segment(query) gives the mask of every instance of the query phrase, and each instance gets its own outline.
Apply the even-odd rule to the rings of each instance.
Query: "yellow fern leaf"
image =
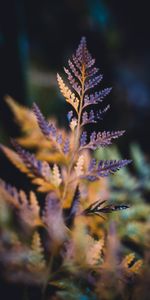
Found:
[[[35,195],[31,190],[30,194],[30,198],[28,199],[24,191],[20,191],[19,194],[20,205],[19,208],[19,215],[20,219],[23,224],[24,225],[28,227],[26,228],[34,228],[34,227],[43,225],[43,223],[40,217],[40,208],[38,204],[38,202]]]
[[[60,185],[62,181],[59,169],[57,165],[55,164],[54,164],[52,172],[52,179],[51,179],[53,184],[54,184],[55,187],[59,187],[59,185]]]
[[[60,164],[63,164],[61,163],[65,164],[66,163],[63,156],[60,153],[56,152],[40,151],[37,154],[37,159],[46,161],[53,164],[55,163]]]
[[[77,125],[77,119],[73,118],[70,123],[70,127],[72,131],[74,131]]]
[[[141,260],[138,260],[133,264],[134,265],[129,268],[130,272],[137,274],[140,272],[141,267],[143,263],[144,262],[140,259]]]
[[[41,245],[41,241],[40,236],[38,232],[35,232],[32,239],[31,249],[39,252],[43,252],[44,250]]]
[[[32,212],[33,217],[35,221],[35,225],[39,225],[43,224],[43,223],[40,217],[40,208],[39,204],[37,200],[37,198],[34,192],[32,190],[30,193],[30,209]]]
[[[38,232],[35,232],[33,236],[31,246],[32,251],[31,270],[33,265],[34,267],[34,264],[39,271],[40,268],[40,270],[44,268],[45,268],[46,265],[44,255],[44,248],[42,247],[41,240],[40,236]]]
[[[128,268],[129,266],[133,261],[135,257],[135,254],[133,253],[128,254],[130,255],[125,256],[125,257],[122,262],[123,267]]]
[[[48,192],[54,190],[55,190],[55,186],[51,183],[50,182],[46,182],[44,179],[40,178],[34,178],[32,181],[32,183],[38,185],[38,189],[36,189],[40,192],[45,192],[43,193]]]
[[[80,155],[76,164],[75,169],[77,176],[82,176],[84,173],[83,169],[84,165],[84,157],[82,154],[81,157]]]
[[[21,206],[28,206],[28,200],[26,194],[22,189],[19,193],[20,198]]]
[[[34,192],[32,190],[30,193],[30,204],[31,208],[35,209],[33,210],[37,212],[37,214],[39,214],[40,208],[39,204],[37,200],[37,198]]]
[[[0,146],[0,147],[6,156],[11,162],[16,167],[22,172],[24,173],[28,173],[29,176],[32,177],[32,174],[29,173],[29,171],[25,165],[22,161],[18,154],[14,151],[5,146],[1,145]]]
[[[7,104],[8,104],[15,116],[15,118],[17,122],[20,126],[22,128],[23,132],[26,132],[30,130],[33,131],[33,129],[37,128],[38,127],[34,113],[29,109],[18,103],[13,99],[9,96],[7,96],[6,99]]]
[[[60,89],[61,92],[64,97],[65,97],[66,101],[72,105],[78,114],[79,99],[75,96],[75,94],[71,92],[71,91],[65,84],[63,80],[59,74],[57,74],[57,78]]]
[[[93,265],[97,264],[100,259],[104,245],[104,239],[99,240],[97,241],[93,239],[89,234],[87,237],[87,249],[86,256],[87,262],[89,265]]]
[[[0,180],[0,194],[2,199],[12,205],[17,208],[19,208],[19,203],[17,197],[15,197],[15,193],[13,193],[13,195],[9,193],[5,187],[5,183],[1,178]]]

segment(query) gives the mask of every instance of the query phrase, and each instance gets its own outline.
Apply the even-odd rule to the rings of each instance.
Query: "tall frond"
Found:
[[[49,180],[50,174],[50,168],[47,162],[43,162],[39,160],[37,160],[35,156],[28,151],[24,150],[15,140],[12,140],[12,143],[16,150],[18,154],[25,166],[25,167],[29,172],[29,176],[31,173],[31,176],[38,176],[43,178],[47,180]]]
[[[125,131],[117,131],[109,132],[103,131],[105,132],[98,132],[97,135],[95,131],[91,134],[89,143],[85,143],[87,142],[84,137],[87,135],[85,131],[82,134],[80,142],[80,150],[87,149],[95,150],[99,147],[105,147],[111,144],[112,144],[112,140],[117,138],[123,135]]]
[[[47,228],[47,230],[50,238],[53,242],[52,248],[54,245],[54,247],[63,242],[66,236],[66,229],[63,217],[62,209],[61,206],[60,201],[57,196],[56,193],[52,192],[46,195],[46,204],[45,209],[43,215],[43,221],[45,224]]]
[[[19,103],[17,103],[14,99],[9,96],[6,96],[5,99],[7,103],[12,111],[15,117],[16,122],[18,123],[21,129],[24,133],[35,130],[37,127],[36,119],[32,110],[24,106]]]
[[[126,159],[124,160],[105,160],[107,161],[101,160],[97,163],[99,164],[95,164],[95,161],[92,160],[92,164],[94,161],[94,164],[92,168],[91,167],[91,162],[89,165],[87,174],[84,174],[82,177],[91,181],[94,181],[101,177],[106,177],[110,175],[111,174],[113,174],[118,170],[125,166],[131,162],[131,160],[126,160]]]

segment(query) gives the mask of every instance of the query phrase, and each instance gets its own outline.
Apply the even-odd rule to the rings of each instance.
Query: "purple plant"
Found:
[[[87,124],[91,126],[101,120],[104,113],[111,107],[107,104],[103,110],[98,107],[112,89],[107,88],[94,92],[93,91],[102,80],[103,76],[99,73],[99,69],[95,66],[95,62],[87,48],[85,36],[83,37],[75,53],[68,62],[68,68],[64,68],[69,83],[69,87],[58,73],[57,78],[61,93],[72,108],[67,114],[70,130],[69,132],[58,128],[54,122],[47,121],[41,112],[39,107],[34,102],[32,111],[21,108],[12,102],[11,105],[18,116],[18,120],[23,126],[26,136],[21,139],[11,140],[15,151],[1,145],[1,149],[20,171],[26,173],[38,187],[38,191],[46,193],[44,209],[41,208],[35,195],[32,191],[29,196],[22,192],[0,180],[0,191],[5,200],[17,211],[19,221],[25,237],[25,242],[14,240],[10,236],[10,254],[7,250],[4,238],[0,243],[0,253],[6,264],[9,259],[10,268],[7,275],[14,281],[18,280],[29,283],[42,284],[44,291],[48,283],[52,285],[56,281],[60,283],[58,279],[62,272],[71,273],[73,277],[83,275],[86,279],[86,272],[90,276],[91,268],[97,272],[97,264],[105,269],[105,259],[103,255],[104,239],[105,233],[99,237],[98,227],[103,221],[103,215],[128,208],[128,204],[105,204],[106,200],[100,199],[93,189],[91,202],[90,189],[93,184],[100,193],[101,183],[107,177],[128,164],[131,160],[96,160],[90,153],[100,147],[106,147],[112,144],[113,140],[118,138],[124,134],[124,130],[118,131],[94,131],[89,135],[86,129]],[[33,155],[22,146],[34,146],[37,151]],[[102,276],[99,270],[97,274],[92,280],[96,286],[96,276]],[[123,268],[119,263],[116,268],[120,268],[121,272]],[[15,250],[18,256],[13,260]],[[45,234],[40,233],[39,228],[43,230]],[[17,271],[12,274],[11,270],[15,270],[16,267]],[[95,215],[101,217],[96,220]],[[23,263],[26,258],[27,264]],[[59,276],[55,278],[56,272]],[[95,236],[99,239],[95,241]]]

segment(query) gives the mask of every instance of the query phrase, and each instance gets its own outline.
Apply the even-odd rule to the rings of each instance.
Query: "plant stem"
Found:
[[[67,190],[69,184],[71,172],[73,167],[76,156],[76,155],[78,152],[79,146],[79,142],[81,127],[81,117],[83,105],[84,94],[85,90],[84,91],[85,79],[85,66],[83,63],[82,68],[82,86],[80,99],[80,103],[78,115],[78,122],[76,131],[76,135],[74,145],[74,149],[73,154],[71,158],[71,162],[68,169],[67,178],[65,184],[64,190],[63,192],[62,201],[64,202],[66,196]]]

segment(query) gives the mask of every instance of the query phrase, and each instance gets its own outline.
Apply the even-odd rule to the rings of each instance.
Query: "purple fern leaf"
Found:
[[[85,84],[85,92],[88,90],[93,88],[100,83],[103,78],[103,75],[101,74],[91,79],[88,79]]]
[[[93,172],[96,167],[97,162],[95,158],[93,158],[90,162],[88,169],[88,172],[91,172],[89,173]]]
[[[45,120],[45,119],[39,108],[35,102],[33,105],[33,111],[37,119],[38,124],[43,134],[48,138],[49,138],[52,133],[53,137],[56,133],[55,131],[57,131],[53,128],[55,128],[53,124],[51,124]]]
[[[87,132],[85,131],[83,131],[80,139],[80,147],[84,147],[86,145],[87,139]]]
[[[49,166],[47,162],[43,162],[39,160],[37,160],[35,156],[21,147],[16,141],[12,139],[11,141],[18,154],[27,168],[36,176],[43,177],[45,178],[45,174],[47,178],[50,168],[49,170]]]
[[[19,199],[19,195],[17,189],[11,185],[7,183],[1,179],[0,180],[0,185],[12,198],[13,196],[13,204],[17,207],[18,207]]]
[[[119,131],[109,132],[103,131],[105,132],[99,132],[96,136],[96,132],[95,131],[93,132],[92,133],[90,137],[90,142],[86,144],[83,144],[85,145],[81,147],[83,148],[87,148],[93,150],[94,150],[99,147],[104,147],[109,145],[112,144],[112,139],[115,139],[123,135],[125,131]]]
[[[102,110],[98,110],[100,111],[96,112],[96,120],[102,120],[102,118],[103,114],[104,114],[110,109],[110,105],[109,104]]]
[[[73,59],[74,59],[74,63],[76,58],[77,62],[78,60],[79,66],[83,64],[84,64],[84,65],[86,69],[91,67],[95,62],[95,59],[92,59],[92,57],[90,53],[87,48],[86,41],[85,37],[82,37],[79,45],[77,49],[76,54]],[[81,67],[78,68],[81,70]]]
[[[58,134],[56,138],[57,143],[60,145],[61,145],[63,141],[62,134]]]
[[[67,139],[64,141],[63,151],[66,156],[69,152],[70,148],[70,143],[69,138],[65,138]]]
[[[105,161],[101,160],[98,162],[98,166],[95,159],[93,161],[93,158],[89,164],[88,170],[87,174],[86,174],[80,177],[86,179],[90,181],[95,181],[99,179],[101,177],[106,177],[111,174],[113,174],[118,170],[130,163],[131,163],[131,160],[111,160],[107,160]]]
[[[88,124],[88,113],[85,111],[82,116],[82,125],[86,124],[87,122]]]
[[[102,102],[105,97],[111,92],[112,88],[106,88],[99,92],[95,92],[95,93],[88,96],[89,95],[85,95],[84,99],[84,103],[83,108],[89,105],[98,104],[100,102]]]
[[[75,66],[71,60],[68,60],[68,63],[70,68],[72,72],[79,81],[81,81],[81,75],[78,70],[77,70]]]
[[[95,59],[90,59],[87,63],[86,68],[91,68],[95,63]]]
[[[69,122],[70,122],[73,116],[73,111],[72,110],[68,112],[67,117]]]
[[[58,245],[64,241],[66,237],[66,228],[64,222],[63,213],[60,200],[57,195],[53,192],[47,194],[45,202],[46,202],[46,204],[44,212],[42,217],[43,221],[46,225],[47,230],[51,240],[53,242],[52,246],[53,245],[55,241],[57,246]]]
[[[82,67],[81,63],[80,63],[75,55],[73,55],[72,58],[75,65],[78,69],[81,73]]]
[[[121,168],[125,166],[131,162],[131,160],[126,160],[126,159],[124,160],[113,160],[99,161],[98,166],[96,171],[98,176],[101,177],[105,177],[111,174],[112,174]]]
[[[86,70],[86,76],[85,74],[86,78],[88,77],[91,77],[98,73],[99,69],[95,67],[93,68],[92,68],[88,70]]]
[[[68,69],[64,68],[65,73],[68,75],[68,79],[70,83],[70,84],[74,90],[78,93],[79,96],[81,92],[81,87],[79,85],[76,81],[74,77],[73,77],[71,73]]]
[[[95,117],[94,112],[93,110],[90,110],[89,115],[89,120],[90,122],[94,122],[95,121]]]
[[[91,133],[93,134],[90,135],[90,143],[94,143],[96,139],[96,132],[95,131]]]
[[[92,109],[89,113],[85,112],[87,111],[83,112],[82,117],[82,121],[81,126],[83,126],[90,123],[96,123],[96,118],[93,110]]]
[[[102,120],[102,116],[110,107],[110,105],[108,105],[102,110],[100,110],[94,113],[93,109],[92,111],[91,109],[89,113],[86,111],[83,112],[82,117],[82,121],[81,126],[83,126],[87,124],[94,123],[95,123],[99,120]]]

